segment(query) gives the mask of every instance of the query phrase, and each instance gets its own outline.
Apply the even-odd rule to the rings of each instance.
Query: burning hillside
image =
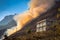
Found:
[[[30,9],[22,14],[17,14],[19,15],[14,16],[14,20],[17,22],[17,26],[14,28],[13,29],[11,28],[10,30],[13,32],[7,35],[10,35],[16,32],[16,31],[17,28],[17,31],[21,30],[23,27],[25,25],[31,21],[32,20],[36,18],[41,14],[44,13],[51,8],[54,4],[54,0],[31,0],[29,3],[29,7]],[[7,30],[7,33],[11,32]],[[15,31],[12,31],[14,29]]]

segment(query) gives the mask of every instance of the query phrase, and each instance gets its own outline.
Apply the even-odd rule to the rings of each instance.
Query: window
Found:
[[[40,21],[42,22],[37,23],[37,32],[46,31],[46,20],[44,21]]]
[[[44,22],[43,21],[42,26],[45,26],[46,24],[46,22]]]
[[[41,28],[43,26],[41,22],[40,25]]]

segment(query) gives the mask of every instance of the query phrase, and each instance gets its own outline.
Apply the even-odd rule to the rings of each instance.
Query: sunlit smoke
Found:
[[[21,14],[19,14],[15,16],[14,15],[14,19],[17,23],[17,25],[14,29],[13,28],[9,29],[10,30],[7,30],[8,35],[10,35],[16,32],[16,29],[18,31],[22,29],[24,25],[25,25],[32,20],[39,16],[40,14],[45,12],[51,8],[54,4],[54,0],[31,0],[29,3],[29,10]],[[13,32],[12,29],[14,30]],[[10,31],[11,31],[11,32],[10,33]]]
[[[34,16],[35,17],[40,16],[38,15],[47,11],[47,10],[51,8],[54,4],[54,0],[31,0],[30,5],[29,3],[30,11]]]

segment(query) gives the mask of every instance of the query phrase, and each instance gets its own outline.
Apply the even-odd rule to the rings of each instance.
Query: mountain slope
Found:
[[[6,16],[1,22],[0,20],[0,31],[1,29],[10,28],[17,25],[14,19],[13,20],[14,15],[8,15],[10,16]]]
[[[0,39],[1,37],[5,32],[7,29],[13,27],[17,25],[14,19],[12,18],[16,15],[8,15],[10,16],[6,16],[1,22],[0,20]]]

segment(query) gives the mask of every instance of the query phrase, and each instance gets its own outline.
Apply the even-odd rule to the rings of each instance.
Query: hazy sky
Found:
[[[7,15],[11,15],[17,13],[17,14],[22,12],[28,9],[28,2],[31,0],[0,0],[0,21]]]

